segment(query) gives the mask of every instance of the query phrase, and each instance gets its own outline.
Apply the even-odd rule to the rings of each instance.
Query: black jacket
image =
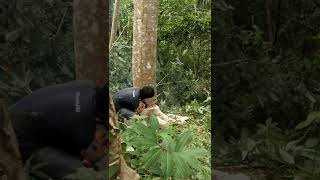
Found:
[[[118,111],[123,108],[134,111],[139,105],[140,97],[140,89],[138,88],[127,88],[117,92],[112,96],[116,110]]]
[[[141,100],[140,95],[140,89],[138,88],[133,88],[135,87],[131,88],[128,88],[121,90],[117,92],[112,96],[116,111],[122,116],[129,118],[135,114],[134,111],[139,105],[139,101]]]
[[[48,146],[56,148],[74,155],[79,156],[81,150],[87,148],[91,141],[93,140],[96,126],[95,119],[96,121],[96,95],[98,87],[93,81],[73,81],[63,84],[55,85],[43,88],[33,92],[32,94],[22,99],[10,108],[10,112],[13,126],[17,136],[19,147],[23,160],[25,160],[37,149]]]

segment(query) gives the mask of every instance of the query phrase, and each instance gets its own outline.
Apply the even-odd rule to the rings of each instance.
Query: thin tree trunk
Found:
[[[133,39],[132,71],[133,73],[133,86],[137,87],[141,87],[145,85],[151,85],[155,87],[156,75],[156,53],[157,41],[158,5],[158,0],[147,0],[149,1],[141,0],[134,0],[134,4]]]
[[[265,5],[267,17],[267,22],[268,34],[268,38],[269,42],[273,42],[273,26],[272,11],[272,0],[266,0],[265,3],[266,3]]]
[[[2,103],[0,101],[0,179],[3,180],[25,180],[26,178],[24,172],[23,164],[22,164],[15,133],[12,127],[10,117],[9,119],[8,113],[6,109]]]
[[[76,79],[81,80],[95,80],[98,84],[102,85],[106,83],[107,79],[108,71],[107,73],[108,65],[108,48],[107,44],[108,40],[108,7],[109,9],[108,1],[104,0],[74,0],[73,5],[74,41],[75,59],[76,75]]]
[[[116,38],[117,29],[118,19],[120,12],[120,0],[115,0],[113,11],[112,22],[112,26],[110,38],[109,47],[109,52],[111,52],[113,45],[114,42]]]
[[[271,44],[275,45],[277,42],[278,37],[278,33],[280,28],[281,12],[282,7],[281,9],[282,0],[278,0],[277,12],[277,16],[276,20],[277,18],[276,22],[277,20],[275,27],[274,34],[273,43]]]

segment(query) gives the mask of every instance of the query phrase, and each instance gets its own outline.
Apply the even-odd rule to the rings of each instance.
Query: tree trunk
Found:
[[[134,10],[133,33],[133,49],[132,62],[133,82],[133,86],[138,87],[142,87],[145,85],[150,85],[155,87],[156,73],[156,59],[157,31],[157,27],[158,19],[157,21],[158,9],[158,0],[150,0],[146,1],[142,0],[134,0]]]
[[[12,127],[10,119],[8,115],[8,113],[3,104],[0,101],[0,179],[3,180],[25,180],[26,178],[24,172],[23,163],[22,165],[20,153],[18,149],[18,145],[16,140],[16,136]]]
[[[122,154],[121,141],[120,137],[119,136],[119,128],[117,116],[115,108],[112,99],[111,95],[109,93],[109,132],[111,139],[109,139],[110,144],[109,145],[109,153],[114,156],[112,156],[109,160],[109,162],[110,166],[116,164],[117,164],[120,171],[117,172],[115,176],[119,176],[121,180],[137,180],[140,178],[139,174],[128,166],[125,161]]]
[[[73,5],[74,48],[75,54],[76,79],[81,80],[95,80],[98,84],[102,85],[106,83],[107,79],[108,71],[108,52],[107,48],[108,36],[108,10],[109,8],[108,1],[104,0],[74,0]]]
[[[107,44],[108,40],[108,24],[107,19],[108,9],[108,5],[107,1],[101,0],[83,1],[85,0],[74,0],[74,36],[76,64],[76,78],[78,79],[95,80],[99,85],[105,85],[108,73],[108,48]],[[113,177],[120,176],[120,180],[134,180],[139,179],[139,175],[133,170],[127,166],[123,158],[121,147],[121,141],[119,135],[118,123],[115,109],[113,104],[111,95],[109,93],[109,117],[108,128],[110,135],[108,146],[108,149],[110,156],[106,153],[109,163],[109,167],[115,165],[119,167],[119,171]]]
[[[268,34],[268,38],[269,42],[273,42],[273,26],[272,11],[272,0],[266,0],[265,3],[266,12],[267,16],[267,22]]]
[[[120,13],[120,0],[115,0],[113,11],[112,22],[112,26],[110,38],[109,47],[109,52],[111,52],[113,45],[114,42],[116,37],[117,29],[118,18]]]

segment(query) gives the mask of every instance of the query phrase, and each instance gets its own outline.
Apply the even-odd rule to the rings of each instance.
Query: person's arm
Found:
[[[129,119],[135,115],[137,114],[135,112],[125,108],[123,108],[119,110],[119,116],[124,118]]]

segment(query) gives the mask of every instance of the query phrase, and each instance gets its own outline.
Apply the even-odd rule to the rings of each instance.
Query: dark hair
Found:
[[[154,91],[153,87],[149,86],[144,86],[140,91],[140,96],[141,100],[148,98],[150,98],[154,96],[155,95],[155,91]]]

